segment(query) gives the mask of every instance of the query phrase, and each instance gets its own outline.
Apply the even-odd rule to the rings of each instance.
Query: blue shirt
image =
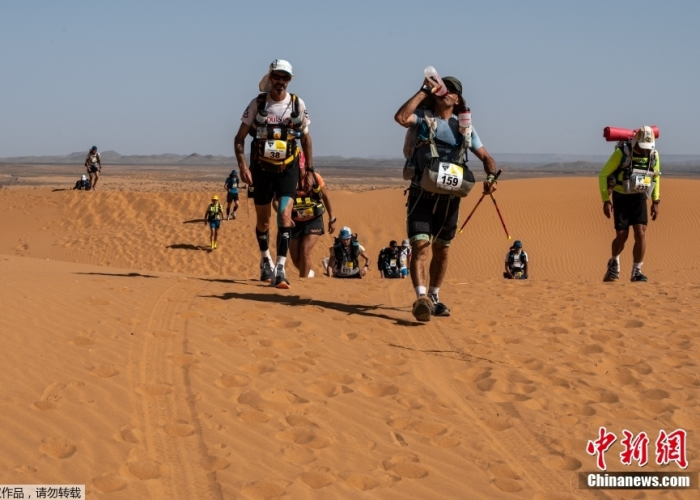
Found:
[[[229,176],[226,180],[226,185],[229,191],[229,193],[234,194],[238,194],[238,178],[235,178]],[[235,183],[234,184],[234,179],[235,179]]]
[[[459,130],[459,123],[457,115],[453,115],[447,120],[435,116],[437,123],[435,138],[442,142],[454,146],[459,145],[463,142],[463,137]],[[415,126],[418,126],[418,137],[422,140],[428,140],[429,134],[429,128],[423,117],[425,113],[425,109],[417,109],[414,114],[415,118]],[[483,147],[483,145],[474,127],[472,127],[471,142],[470,150],[473,152]]]

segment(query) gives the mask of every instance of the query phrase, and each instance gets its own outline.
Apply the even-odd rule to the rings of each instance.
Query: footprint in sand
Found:
[[[140,432],[136,429],[129,425],[126,425],[121,428],[119,432],[113,435],[114,441],[136,444],[140,442],[142,437]]]
[[[344,333],[339,335],[339,338],[350,341],[356,341],[354,340],[361,341],[366,340],[366,336],[364,334],[360,333]]]
[[[240,370],[244,371],[253,375],[260,375],[271,372],[275,371],[275,368],[273,364],[266,362],[255,362],[240,367]]]
[[[121,476],[112,474],[108,474],[92,479],[92,482],[96,489],[101,493],[112,493],[123,489],[127,486],[127,482],[125,478]]]
[[[376,488],[382,485],[381,481],[367,474],[349,474],[344,479],[345,484],[351,488],[360,491],[368,491]]]
[[[30,407],[33,409],[42,411],[54,409],[58,407],[58,406],[55,402],[42,400],[43,401],[38,401],[31,404]]]
[[[215,385],[220,388],[243,387],[249,384],[252,379],[246,375],[223,375],[215,381]]]
[[[492,418],[484,420],[484,422],[489,429],[499,432],[506,430],[512,427],[510,420],[506,417],[492,417]]]
[[[494,487],[501,491],[508,493],[514,493],[522,490],[523,488],[521,484],[517,480],[501,478],[497,478],[492,483]]]
[[[267,339],[263,340],[260,340],[260,346],[286,350],[297,349],[303,346],[297,342],[290,340],[274,340]]]
[[[551,469],[556,470],[574,471],[579,469],[583,465],[580,461],[572,457],[555,455],[551,455],[546,457],[541,458],[541,460],[545,465]]]
[[[333,382],[321,381],[317,381],[308,385],[307,388],[309,391],[320,396],[328,398],[335,396],[343,391],[339,384]]]
[[[393,472],[403,479],[419,479],[428,475],[427,469],[415,463],[409,462],[398,462],[400,463],[391,464],[387,467],[385,464],[385,469]]]
[[[199,362],[194,354],[186,353],[178,353],[176,354],[169,354],[168,359],[173,363],[181,367],[186,367]]]
[[[300,474],[297,479],[303,484],[307,486],[312,489],[319,489],[329,485],[333,483],[336,479],[336,477],[326,472],[305,472]]]
[[[234,334],[225,334],[214,337],[214,340],[224,343],[231,347],[237,348],[238,347],[243,347],[247,345],[247,341],[238,335]]]
[[[456,438],[452,437],[436,437],[429,442],[434,446],[442,448],[452,448],[457,446],[460,444],[460,440]]]
[[[293,427],[319,427],[316,423],[305,417],[300,415],[290,415],[284,418],[287,424]]]
[[[664,390],[658,389],[654,389],[646,391],[641,395],[646,399],[649,400],[659,401],[658,400],[666,399],[670,397],[670,393]]]
[[[346,385],[351,384],[355,381],[354,377],[345,373],[334,372],[336,373],[326,373],[319,378],[324,381],[328,381]]]
[[[167,395],[172,393],[172,385],[163,383],[152,383],[144,385],[135,387],[134,391],[138,394],[145,396],[160,396]]]
[[[127,464],[119,471],[140,480],[147,480],[160,478],[164,474],[165,468],[160,463],[151,461],[134,461]]]
[[[53,458],[60,459],[70,458],[76,451],[75,445],[70,441],[66,439],[57,437],[50,437],[43,440],[39,448],[41,452]]]
[[[643,322],[639,320],[631,320],[626,323],[625,327],[628,328],[639,328],[644,327],[644,322]]]
[[[291,319],[278,319],[267,324],[266,326],[273,328],[284,330],[290,330],[301,326],[302,322],[297,320]]]
[[[172,437],[187,437],[192,435],[196,432],[194,426],[190,425],[185,421],[177,421],[179,422],[170,423],[163,425],[163,431],[168,435]]]
[[[92,374],[100,378],[110,378],[115,376],[119,374],[119,371],[112,365],[98,365],[91,370]]]
[[[504,479],[517,479],[519,478],[518,474],[514,471],[506,464],[502,463],[494,464],[488,467],[488,472],[497,478]]]
[[[21,474],[31,474],[36,472],[39,470],[35,467],[26,465],[22,465],[20,466],[15,466],[13,470]]]
[[[255,500],[270,500],[276,497],[280,497],[284,494],[285,490],[289,483],[282,484],[281,482],[264,480],[262,481],[255,482],[247,486],[243,487],[241,491],[245,497]]]
[[[214,456],[209,456],[204,458],[201,465],[205,470],[210,471],[216,471],[225,469],[230,466],[230,461],[222,457]]]
[[[316,460],[316,456],[313,450],[296,446],[289,446],[291,447],[284,448],[281,452],[283,458],[287,461],[293,464],[298,465],[304,465],[312,462]]]
[[[330,437],[306,428],[292,428],[288,430],[277,432],[274,437],[281,441],[295,444],[313,449],[321,449],[330,446],[331,442]]]
[[[169,338],[174,336],[178,333],[173,331],[160,330],[156,330],[151,333],[152,336],[156,338]]]

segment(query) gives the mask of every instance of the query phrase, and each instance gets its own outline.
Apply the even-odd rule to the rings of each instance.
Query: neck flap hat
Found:
[[[259,84],[259,88],[260,92],[270,92],[272,88],[270,80],[270,74],[274,71],[279,71],[288,73],[292,78],[294,77],[293,73],[292,66],[288,61],[279,59],[275,59],[270,65],[267,74],[263,76]]]
[[[632,141],[632,147],[636,146],[640,149],[646,150],[650,150],[655,149],[655,136],[653,131],[650,126],[642,126],[636,133]]]

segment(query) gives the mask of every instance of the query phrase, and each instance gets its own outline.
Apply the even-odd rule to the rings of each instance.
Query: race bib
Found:
[[[299,219],[303,219],[313,217],[314,214],[313,207],[307,207],[309,208],[299,209],[296,210],[296,215]]]
[[[397,261],[396,259],[391,259],[390,262],[390,267],[396,267]]]
[[[345,262],[341,268],[341,273],[347,275],[353,274],[354,270],[354,263],[352,262]]]
[[[264,157],[273,160],[282,160],[286,159],[287,145],[287,141],[277,140],[265,140]]]
[[[463,167],[453,163],[440,162],[436,184],[439,188],[447,190],[456,190],[460,188],[463,180]]]

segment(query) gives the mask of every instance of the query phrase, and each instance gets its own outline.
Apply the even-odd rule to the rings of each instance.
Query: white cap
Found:
[[[638,129],[632,141],[633,148],[636,145],[639,149],[650,150],[655,149],[655,136],[653,131],[650,126],[644,126]]]
[[[86,175],[84,173],[81,177],[81,181],[82,179],[83,181],[87,179]]]
[[[259,84],[259,88],[260,92],[268,92],[272,90],[270,82],[270,75],[272,71],[282,71],[287,73],[293,78],[294,76],[292,66],[288,61],[279,59],[275,59],[270,65],[267,74],[263,76]]]
[[[408,239],[404,239],[402,242],[402,246],[410,246],[410,241]]]

